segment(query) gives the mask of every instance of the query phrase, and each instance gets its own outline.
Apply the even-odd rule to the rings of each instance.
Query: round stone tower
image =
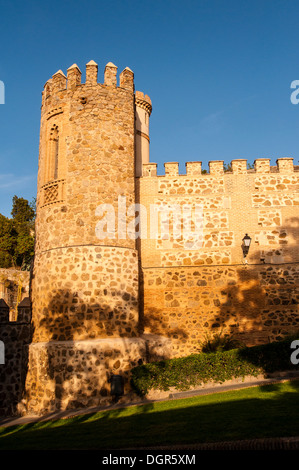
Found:
[[[104,83],[98,83],[98,66],[93,60],[86,65],[86,82],[81,84],[81,72],[76,63],[67,70],[67,77],[60,69],[45,85],[42,98],[38,181],[35,255],[31,294],[32,300],[33,339],[29,353],[29,371],[27,379],[27,408],[36,412],[78,406],[93,406],[108,394],[108,378],[111,373],[124,373],[145,355],[145,347],[139,336],[139,284],[138,257],[135,238],[127,233],[126,209],[135,202],[135,175],[143,152],[135,156],[136,112],[133,71],[126,67],[121,74],[117,85],[117,67],[110,62],[104,70]]]
[[[136,125],[135,148],[136,158],[136,176],[138,177],[142,176],[142,168],[143,164],[149,163],[149,146],[150,142],[149,133],[149,119],[151,114],[152,108],[151,100],[148,95],[143,95],[145,94],[136,90],[135,97],[135,101],[136,109],[135,113]]]

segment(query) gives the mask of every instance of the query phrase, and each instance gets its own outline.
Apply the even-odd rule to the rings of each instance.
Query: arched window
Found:
[[[48,83],[47,83],[45,87],[45,99],[47,99],[50,95],[50,87]]]
[[[48,158],[49,156],[48,165],[48,180],[54,180],[58,179],[58,175],[59,155],[59,131],[58,127],[55,123],[51,129],[50,134],[49,145],[49,149]]]

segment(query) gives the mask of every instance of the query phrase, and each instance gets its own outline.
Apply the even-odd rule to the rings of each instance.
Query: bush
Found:
[[[136,367],[132,370],[131,383],[133,389],[139,396],[144,396],[152,389],[167,391],[171,388],[179,390],[185,390],[212,381],[221,383],[236,378],[243,378],[247,375],[256,376],[263,374],[279,371],[288,370],[299,370],[299,367],[291,363],[290,358],[292,351],[290,347],[291,341],[290,337],[282,341],[267,344],[259,346],[247,347],[225,351],[219,351],[208,353],[193,354],[185,357],[150,363]],[[299,334],[292,338],[299,338]]]
[[[207,353],[211,352],[222,351],[227,351],[233,349],[235,349],[241,346],[241,343],[237,340],[235,339],[231,336],[227,334],[222,335],[222,332],[221,332],[214,335],[211,338],[207,337],[205,341],[202,344],[201,348],[201,352]]]

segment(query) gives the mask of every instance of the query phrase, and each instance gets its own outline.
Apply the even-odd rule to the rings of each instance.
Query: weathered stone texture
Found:
[[[75,340],[115,336],[126,337],[138,336],[138,261],[137,252],[128,248],[96,246],[58,248],[45,252],[36,259],[35,265],[33,305],[35,314],[33,318],[34,332],[34,342]]]
[[[159,232],[154,239],[141,239],[140,252],[144,283],[144,295],[143,320],[146,333],[165,335],[172,340],[174,355],[183,355],[198,351],[201,343],[208,336],[221,331],[235,335],[246,344],[250,345],[276,339],[286,333],[298,330],[299,314],[299,298],[298,263],[299,259],[298,236],[299,217],[297,208],[299,193],[299,179],[298,168],[293,168],[290,164],[291,159],[279,159],[278,167],[270,167],[269,158],[255,161],[255,169],[246,170],[247,160],[233,160],[230,172],[223,172],[223,161],[210,162],[210,173],[201,173],[193,174],[188,163],[186,176],[177,174],[160,176],[156,173],[148,174],[137,182],[140,202],[148,208],[153,204],[167,208],[178,206],[183,213],[183,206],[189,205],[193,210],[197,204],[202,207],[202,222],[199,226],[201,243],[199,248],[192,249],[188,244],[185,237],[175,238],[173,230],[179,227],[178,219],[169,222],[169,236],[164,236],[167,218],[160,217]],[[247,232],[252,237],[251,245],[245,264],[242,249],[242,239]],[[193,213],[192,218],[194,229],[195,219]]]
[[[202,195],[218,193],[223,193],[224,189],[224,182],[223,178],[209,177],[211,178],[204,177],[182,178],[172,178],[170,179],[166,177],[171,175],[168,172],[165,177],[159,180],[159,188],[158,192],[164,195],[197,195]]]
[[[232,335],[246,345],[252,345],[280,339],[285,333],[299,331],[299,271],[298,266],[290,265],[283,266],[251,266],[246,269],[236,266],[186,267],[166,268],[150,268],[144,269],[144,332],[165,335],[173,341],[173,355],[178,356],[200,351],[202,342],[215,333],[223,332]]]
[[[32,333],[30,309],[26,307],[18,309],[17,321],[9,321],[9,307],[1,298],[0,315],[0,340],[4,345],[4,364],[0,363],[0,416],[15,415],[18,411],[18,405],[23,397],[28,361],[27,346],[31,341],[32,337]]]
[[[116,338],[112,339],[77,341],[61,341],[46,343],[36,343],[29,346],[29,368],[27,376],[25,401],[26,412],[33,412],[39,414],[61,410],[91,407],[111,404],[112,399],[109,381],[113,373],[123,375],[126,399],[130,401],[130,370],[141,361],[146,361],[146,353],[145,342],[140,339]]]

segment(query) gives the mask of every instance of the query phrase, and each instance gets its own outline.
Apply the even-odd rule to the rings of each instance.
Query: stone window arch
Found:
[[[57,180],[59,177],[59,130],[58,126],[55,124],[51,127],[49,141],[48,164],[48,179],[49,181],[53,180]]]
[[[47,83],[45,87],[45,99],[49,98],[50,94],[50,87],[48,83]]]

